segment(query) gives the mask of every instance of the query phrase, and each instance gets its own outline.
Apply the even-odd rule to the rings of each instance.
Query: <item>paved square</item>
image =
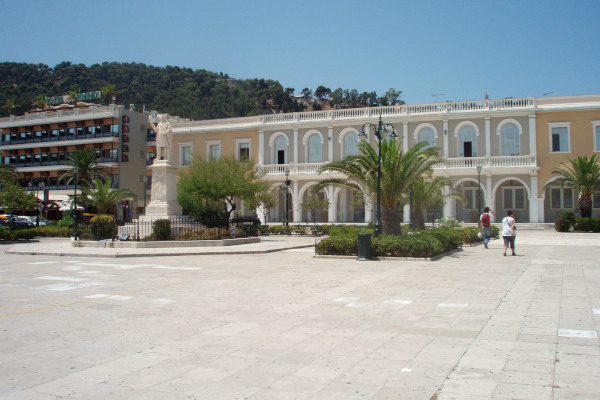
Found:
[[[476,245],[437,261],[357,261],[352,259],[314,258],[312,248],[262,254],[246,254],[151,256],[120,258],[3,254],[0,272],[0,399],[411,399],[596,399],[600,385],[600,349],[597,333],[600,329],[600,235],[522,230],[517,241],[518,257],[502,257],[501,240],[492,241],[488,250]],[[22,246],[43,247],[49,244],[33,243]],[[1,251],[20,245],[2,245]]]

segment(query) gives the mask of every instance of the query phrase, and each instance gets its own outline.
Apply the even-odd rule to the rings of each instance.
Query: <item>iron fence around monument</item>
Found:
[[[232,238],[255,237],[259,234],[260,221],[254,217],[239,217],[231,219],[211,219],[197,220],[186,217],[172,217],[168,218],[145,219],[135,218],[129,222],[105,221],[82,221],[77,224],[78,239],[83,240],[133,240],[137,241],[152,240],[158,240],[155,234],[155,222],[159,220],[167,220],[170,232],[167,240],[215,240]]]

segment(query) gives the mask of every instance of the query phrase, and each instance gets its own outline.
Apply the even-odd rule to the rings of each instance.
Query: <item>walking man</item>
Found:
[[[515,219],[513,218],[513,214],[512,210],[507,210],[507,216],[503,218],[502,223],[502,234],[504,241],[504,250],[503,254],[505,257],[508,247],[510,246],[512,252],[512,256],[516,256],[514,240],[515,240]]]
[[[489,207],[484,207],[484,213],[480,217],[479,225],[483,232],[483,242],[486,249],[488,248],[488,244],[492,236],[491,221],[491,215],[495,216],[495,212],[491,211]]]

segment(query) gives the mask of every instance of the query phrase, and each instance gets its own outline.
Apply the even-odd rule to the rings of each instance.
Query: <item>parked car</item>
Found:
[[[4,214],[0,216],[0,226],[7,226],[12,229],[29,228],[33,226],[29,220],[25,220],[17,218],[10,214]]]
[[[46,218],[40,216],[39,219],[39,226],[54,225],[54,222],[51,221],[46,219]],[[25,218],[32,222],[33,226],[37,226],[37,216],[26,216],[22,217]]]

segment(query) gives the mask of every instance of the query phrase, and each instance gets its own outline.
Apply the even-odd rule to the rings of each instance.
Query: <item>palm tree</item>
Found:
[[[84,202],[92,205],[96,207],[98,211],[98,214],[105,214],[111,207],[124,200],[134,200],[138,199],[134,192],[128,189],[117,189],[111,190],[112,181],[110,177],[105,180],[99,178],[93,179],[93,187],[82,187],[81,189],[83,196]]]
[[[18,173],[16,169],[13,165],[9,164],[0,164],[0,183],[12,182],[14,183],[18,177]]]
[[[69,98],[69,102],[72,102],[76,107],[78,99],[78,97],[79,93],[80,95],[80,90],[79,88],[75,88],[68,91],[67,90],[67,94]]]
[[[20,106],[16,104],[16,102],[15,98],[8,98],[3,108],[7,110],[10,115],[13,115],[17,107],[19,107]]]
[[[98,176],[105,176],[106,172],[103,167],[97,164],[96,160],[99,156],[94,149],[90,147],[86,148],[76,149],[67,156],[66,164],[72,168],[60,175],[58,180],[59,182],[64,181],[68,184],[72,182],[76,185],[83,181],[85,186],[89,185],[90,178],[93,179]],[[76,176],[76,181],[73,180]]]
[[[424,229],[425,225],[423,211],[426,209],[440,208],[448,198],[455,198],[464,201],[464,196],[457,192],[450,192],[444,195],[443,188],[453,185],[450,179],[446,177],[441,177],[421,176],[419,179],[415,180],[411,188],[412,194],[412,202],[413,224],[416,229]],[[410,202],[410,192],[404,195],[403,202],[407,204]]]
[[[397,206],[403,195],[409,191],[411,185],[424,174],[430,173],[433,165],[441,161],[435,148],[425,148],[427,143],[419,143],[405,152],[401,149],[401,141],[391,140],[384,140],[381,144],[381,198],[383,233],[388,234],[395,234],[400,233],[400,217],[397,210]],[[348,179],[327,179],[321,182],[318,186],[336,185],[367,193],[375,201],[377,186],[378,156],[377,146],[373,146],[365,140],[358,144],[361,154],[325,164],[318,173],[329,171],[345,173]]]
[[[47,106],[48,105],[46,96],[43,94],[39,94],[41,95],[36,96],[32,102],[33,105],[43,111]]]
[[[123,92],[123,90],[117,90],[115,85],[111,84],[107,84],[107,85],[101,88],[101,91],[108,103],[109,104],[111,104],[113,99],[114,98],[119,94]]]
[[[587,156],[579,156],[576,160],[568,158],[572,165],[561,163],[561,167],[556,167],[553,172],[553,175],[558,175],[558,179],[545,185],[544,190],[556,183],[560,183],[561,187],[568,187],[573,189],[579,196],[578,200],[581,216],[585,218],[591,217],[592,211],[592,197],[595,191],[600,190],[600,166],[598,163],[597,155],[593,155],[589,160]]]

